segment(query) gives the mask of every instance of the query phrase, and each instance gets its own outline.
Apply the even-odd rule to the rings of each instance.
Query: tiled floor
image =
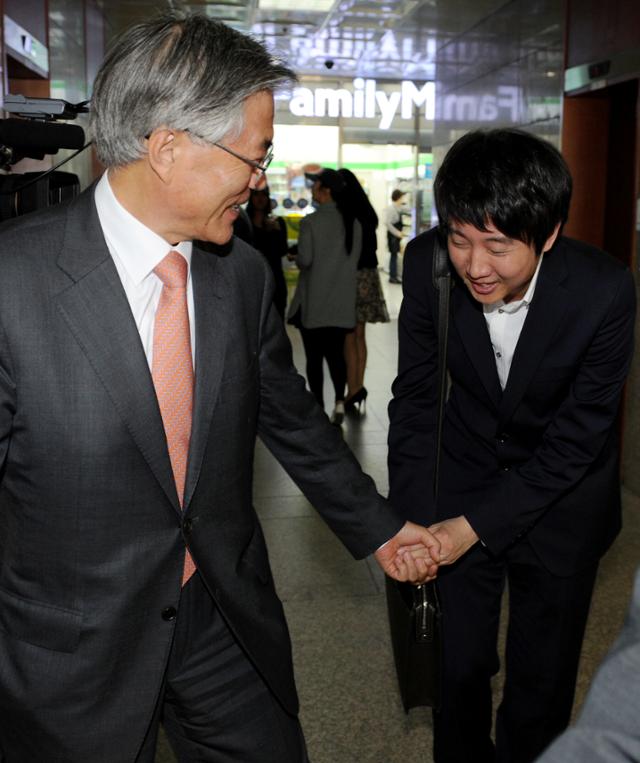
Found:
[[[255,503],[265,531],[276,582],[285,607],[292,636],[297,680],[301,702],[301,716],[312,763],[430,763],[431,721],[427,710],[415,710],[405,717],[399,703],[389,645],[382,576],[374,561],[354,561],[323,523],[285,473],[260,443],[256,454]],[[357,419],[348,419],[343,428],[345,438],[383,494],[387,491],[386,458],[387,405],[396,362],[396,321],[401,287],[384,284],[393,320],[390,324],[367,326],[369,357],[366,380],[369,395],[366,414]],[[581,702],[595,668],[620,627],[628,601],[640,546],[640,499],[625,494],[625,530],[602,562],[582,659],[576,707]],[[298,368],[304,368],[302,350],[296,330],[291,333]],[[175,761],[161,737],[157,763]]]

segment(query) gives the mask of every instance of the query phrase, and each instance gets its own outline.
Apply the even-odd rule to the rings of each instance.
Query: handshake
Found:
[[[394,579],[418,585],[432,580],[436,577],[440,565],[452,564],[476,543],[480,539],[463,515],[431,525],[428,529],[411,522],[406,522],[399,532],[375,552],[375,558],[385,573]]]

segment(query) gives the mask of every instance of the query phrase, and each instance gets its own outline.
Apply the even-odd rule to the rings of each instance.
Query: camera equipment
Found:
[[[8,219],[71,198],[79,193],[79,181],[76,175],[56,170],[86,148],[84,130],[80,126],[60,123],[55,120],[75,119],[77,115],[88,111],[88,101],[73,105],[61,99],[35,98],[9,94],[5,96],[3,107],[5,111],[18,116],[0,120],[0,167],[10,173],[11,167],[23,158],[43,159],[45,155],[55,154],[61,149],[71,149],[76,152],[45,172],[18,174],[0,174],[0,221]]]

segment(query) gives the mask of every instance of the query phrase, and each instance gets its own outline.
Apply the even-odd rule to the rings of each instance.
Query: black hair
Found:
[[[246,209],[249,218],[253,221],[253,216],[256,210],[253,202],[254,194],[260,193],[266,195],[269,203],[264,211],[265,219],[271,217],[273,212],[273,206],[269,186],[266,184],[259,188],[251,189]]]
[[[478,130],[467,133],[451,147],[437,173],[433,190],[442,234],[447,235],[452,220],[470,224],[484,232],[489,222],[504,234],[534,247],[537,254],[541,253],[544,244],[558,224],[562,227],[567,220],[572,187],[571,174],[561,154],[548,142],[518,129],[495,129],[487,131]]]
[[[345,184],[344,190],[338,197],[337,204],[350,211],[360,223],[362,234],[362,247],[358,264],[358,268],[369,267],[372,261],[377,265],[376,251],[377,247],[377,237],[376,230],[378,226],[378,217],[364,189],[354,173],[346,168],[340,168],[338,172]]]
[[[344,181],[345,185],[344,191],[338,195],[340,198],[340,202],[352,209],[355,216],[363,226],[368,224],[374,227],[378,227],[378,217],[364,189],[352,171],[346,168],[340,168],[338,172]]]
[[[322,187],[330,191],[331,197],[336,204],[336,206],[342,217],[345,229],[345,247],[348,255],[351,254],[353,246],[353,235],[354,223],[356,216],[354,208],[348,201],[348,195],[346,192],[346,181],[339,171],[329,169],[325,169],[315,177]]]

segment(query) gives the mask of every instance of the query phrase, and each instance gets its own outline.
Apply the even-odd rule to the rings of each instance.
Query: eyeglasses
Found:
[[[264,158],[260,161],[250,159],[221,144],[217,142],[210,141],[188,129],[184,131],[226,152],[250,166],[257,175],[259,180],[266,172],[273,158],[274,154],[273,146],[270,146]]]

